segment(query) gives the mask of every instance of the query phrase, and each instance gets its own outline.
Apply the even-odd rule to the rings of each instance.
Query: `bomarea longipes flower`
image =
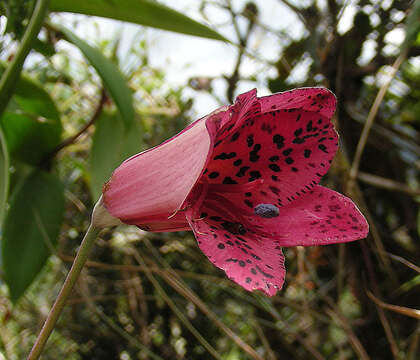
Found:
[[[192,230],[200,248],[213,264],[225,271],[228,277],[249,291],[261,290],[271,297],[281,288],[285,277],[284,258],[281,247],[322,245],[352,241],[366,237],[369,228],[366,220],[350,199],[317,183],[327,171],[338,147],[338,137],[330,120],[335,110],[336,100],[334,94],[323,88],[303,88],[259,98],[253,90],[238,96],[234,105],[223,107],[193,123],[177,135],[158,146],[129,158],[117,168],[103,190],[104,205],[110,214],[124,222],[148,231],[169,231]]]

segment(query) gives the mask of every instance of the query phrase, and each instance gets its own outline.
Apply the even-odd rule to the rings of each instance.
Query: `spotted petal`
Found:
[[[195,206],[187,211],[187,218],[194,233],[200,248],[213,264],[225,271],[228,277],[249,291],[256,290],[261,290],[270,296],[275,295],[278,290],[282,288],[285,276],[284,258],[278,241],[259,234],[242,224],[243,220],[239,214],[234,211],[230,203],[221,197],[217,198],[207,198],[201,207]]]
[[[313,189],[286,206],[282,207],[277,204],[275,194],[262,195],[253,188],[244,194],[254,195],[242,197],[242,193],[229,193],[229,200],[242,215],[243,223],[248,223],[257,229],[266,233],[272,238],[278,240],[280,246],[284,247],[300,245],[304,246],[323,245],[347,242],[365,238],[370,228],[364,217],[352,201],[343,195],[322,186],[317,185]],[[240,204],[241,198],[245,198],[246,204]],[[252,208],[246,206],[252,203]]]
[[[321,88],[308,88],[290,91],[259,99],[255,97],[255,93],[249,93],[242,105],[247,111],[235,110],[242,115],[228,132],[223,134],[222,138],[217,137],[214,151],[205,173],[206,181],[212,184],[242,184],[260,179],[265,180],[260,191],[270,194],[275,194],[278,200],[278,205],[285,206],[312,189],[327,171],[338,146],[337,135],[330,120],[335,107],[335,97],[329,90]]]
[[[128,224],[133,224],[150,231],[173,231],[190,229],[183,213],[178,211],[202,173],[206,163],[212,152],[215,134],[222,121],[228,116],[225,112],[226,108],[222,108],[197,121],[169,140],[158,146],[138,154],[123,162],[113,173],[110,180],[104,186],[103,193],[105,206],[112,216],[116,217]]]

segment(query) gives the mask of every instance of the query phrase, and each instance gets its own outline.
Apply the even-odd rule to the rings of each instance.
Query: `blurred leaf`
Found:
[[[124,160],[130,156],[139,152],[142,147],[142,143],[140,133],[138,126],[134,123],[132,128],[128,131],[124,131],[124,126],[118,114],[102,113],[96,124],[95,134],[94,132],[90,160],[91,176],[90,187],[93,198],[98,199],[101,194],[103,185],[110,177],[114,169]]]
[[[8,151],[5,139],[1,127],[0,129],[0,229],[2,223],[4,212],[6,206],[9,184],[9,160]]]
[[[57,11],[72,12],[115,19],[175,32],[218,40],[227,41],[224,37],[210,28],[166,6],[155,1],[147,0],[121,0],[117,2],[106,0],[92,0],[88,1],[82,0],[52,0],[50,6],[50,11]]]
[[[62,126],[60,119],[60,115],[53,101],[47,92],[39,85],[33,81],[22,76],[19,81],[14,95],[0,121],[1,125],[3,129],[10,155],[30,164],[37,164],[45,156],[58,145],[61,139]],[[0,68],[0,72],[4,69],[5,68]]]
[[[131,127],[134,121],[134,110],[131,91],[128,86],[126,81],[116,65],[114,64],[107,58],[96,48],[89,45],[69,30],[60,26],[58,29],[63,32],[67,40],[71,42],[80,49],[83,54],[89,61],[91,65],[95,68],[116,104],[125,123],[125,128],[127,129]]]
[[[50,43],[45,41],[42,41],[37,38],[34,42],[32,46],[34,50],[38,52],[46,57],[50,57],[54,55],[55,54],[55,50],[54,46]]]
[[[2,250],[4,278],[9,288],[11,300],[16,302],[32,282],[44,265],[56,243],[64,213],[64,189],[58,178],[52,174],[39,171],[34,171],[13,193],[10,200],[10,208],[5,217]]]
[[[414,1],[414,4],[409,14],[406,19],[405,26],[406,24],[406,36],[404,41],[402,45],[401,45],[403,49],[409,47],[415,43],[420,33],[420,1]]]

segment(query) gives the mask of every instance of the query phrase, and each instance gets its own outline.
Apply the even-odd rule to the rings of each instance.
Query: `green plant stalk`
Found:
[[[8,103],[11,98],[23,67],[24,62],[32,47],[32,43],[36,38],[42,26],[44,20],[47,14],[49,0],[37,0],[34,10],[17,52],[1,78],[0,83],[0,117],[1,117]]]
[[[48,339],[55,326],[58,319],[73,288],[88,257],[90,251],[101,229],[91,224],[88,229],[83,239],[75,259],[63,285],[57,298],[43,326],[31,351],[27,359],[28,360],[34,360],[39,358]]]
[[[5,213],[6,204],[9,190],[9,156],[4,135],[2,130],[0,127],[0,145],[1,151],[3,158],[4,163],[0,166],[3,166],[5,170],[3,175],[3,179],[0,180],[0,182],[3,182],[3,187],[0,191],[3,193],[0,193],[0,227],[3,222],[3,217]],[[1,161],[1,156],[0,159]]]
[[[59,317],[88,257],[90,251],[100,231],[104,228],[122,224],[118,219],[111,216],[107,211],[103,204],[102,195],[93,209],[91,223],[83,239],[71,268],[50,312],[27,359],[28,360],[35,360],[39,358],[51,333],[52,332]]]

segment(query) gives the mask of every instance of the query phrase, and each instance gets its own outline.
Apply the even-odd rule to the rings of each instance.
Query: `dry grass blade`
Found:
[[[414,264],[407,260],[402,257],[387,252],[386,254],[393,259],[400,262],[413,270],[420,274],[420,267]]]
[[[367,294],[371,300],[375,302],[376,305],[388,310],[399,313],[406,316],[412,317],[418,319],[420,319],[420,310],[418,309],[414,309],[385,303],[379,299],[374,296],[370,291],[367,291]]]
[[[330,309],[326,309],[327,314],[334,320],[338,321],[347,334],[349,339],[350,343],[360,359],[363,360],[371,360],[367,353],[360,341],[355,334],[352,329],[350,325],[344,317],[337,311]]]
[[[234,332],[219,319],[215,313],[211,311],[203,301],[190,289],[187,286],[176,279],[171,277],[168,273],[162,273],[162,276],[166,282],[172,286],[176,290],[186,298],[187,298],[197,306],[209,319],[213,321],[216,326],[224,332],[229,337],[241,348],[254,359],[259,360],[264,360],[251,346],[246,343]]]
[[[153,285],[163,299],[171,309],[181,321],[190,331],[197,339],[202,345],[215,359],[222,360],[222,358],[218,352],[214,349],[194,327],[188,319],[178,308],[175,304],[166,293],[159,283],[154,277],[145,262],[142,256],[134,249],[129,248],[126,252],[134,257],[139,264],[144,268],[146,276]]]
[[[381,87],[370,110],[356,149],[356,151],[352,165],[350,171],[350,180],[355,180],[356,179],[362,155],[366,144],[375,118],[378,112],[380,106],[389,87],[392,80],[406,57],[406,51],[402,51],[392,66],[391,72],[388,76],[387,80]]]
[[[135,347],[146,354],[151,358],[155,360],[164,360],[162,358],[150,350],[127,332],[115,323],[115,321],[99,310],[90,295],[86,277],[83,273],[79,280],[78,285],[78,289],[82,297],[90,310],[94,313],[108,326],[117,333],[123,338],[125,339]]]
[[[234,342],[254,359],[262,359],[258,353],[220,320],[194,292],[184,283],[182,279],[166,261],[162,257],[156,249],[152,245],[148,239],[144,239],[145,244],[160,262],[169,272],[161,273],[162,277],[176,290],[186,298],[187,298],[192,302],[210,319],[214,322],[216,326],[228,335]]]
[[[262,343],[265,349],[266,355],[267,353],[267,360],[275,360],[277,359],[274,352],[271,347],[269,342],[266,336],[257,319],[253,318],[252,321],[253,327],[255,328],[256,332],[261,340]]]

